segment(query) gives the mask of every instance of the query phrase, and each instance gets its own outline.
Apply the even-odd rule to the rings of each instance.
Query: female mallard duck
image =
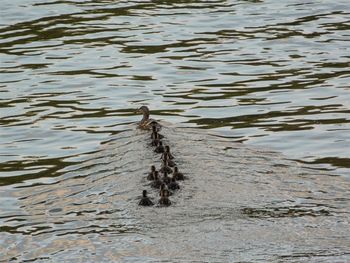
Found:
[[[154,151],[157,153],[163,153],[164,151],[164,147],[161,140],[160,142],[159,140],[158,145]]]
[[[180,187],[178,183],[176,181],[174,177],[170,179],[172,180],[171,181],[168,185],[168,189],[172,190],[176,190],[180,189]]]
[[[137,113],[138,112],[143,114],[143,117],[139,123],[138,127],[142,129],[146,129],[148,130],[152,128],[152,126],[155,126],[157,131],[159,131],[161,127],[159,123],[153,119],[151,119],[149,118],[150,114],[150,112],[147,106],[142,106],[138,109]]]
[[[153,204],[153,203],[149,198],[148,196],[147,198],[147,191],[145,190],[143,190],[143,196],[139,203],[139,205],[144,206],[152,206]]]
[[[176,181],[177,180],[184,180],[184,175],[180,172],[178,171],[178,167],[174,167],[173,179],[174,177]]]
[[[158,176],[159,176],[159,175],[158,171],[155,171],[154,175],[154,179],[151,184],[151,187],[159,189],[162,184],[162,181],[160,180]]]
[[[162,180],[166,185],[170,183],[171,182],[171,178],[167,176],[169,175],[168,174],[165,170],[163,174]]]
[[[159,204],[163,206],[170,206],[171,204],[171,202],[168,197],[168,191],[164,191],[162,192],[161,193],[161,197],[159,201]]]
[[[151,171],[149,173],[147,177],[147,180],[154,180],[155,179],[154,175],[156,171],[156,169],[154,165],[151,166]]]
[[[173,172],[172,170],[168,165],[168,160],[162,160],[162,166],[160,170],[160,172],[164,173],[168,173],[168,174]]]

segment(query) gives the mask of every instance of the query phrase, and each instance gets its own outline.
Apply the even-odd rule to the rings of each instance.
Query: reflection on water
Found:
[[[73,256],[88,260],[93,253],[107,259],[138,261],[165,259],[164,252],[168,245],[171,258],[192,261],[200,259],[216,248],[208,257],[214,260],[254,261],[259,260],[308,260],[311,256],[316,261],[347,260],[349,239],[340,230],[349,210],[346,197],[350,163],[349,112],[349,28],[350,10],[348,1],[297,1],[82,1],[3,0],[0,12],[0,215],[1,219],[0,258],[71,260]],[[154,116],[182,127],[201,128],[202,132],[181,136],[174,129],[167,130],[189,173],[195,165],[194,178],[177,198],[175,206],[167,210],[138,210],[133,205],[143,186],[139,173],[150,165],[142,134],[133,134],[130,124],[137,120],[134,110],[144,104],[149,105]],[[209,148],[211,138],[204,131],[222,136],[222,148]],[[276,154],[249,149],[247,145],[276,151],[297,162],[283,160]],[[201,142],[198,133],[208,140],[208,145]],[[177,236],[176,247],[172,242],[173,235]],[[231,146],[232,141],[245,143]],[[163,239],[164,246],[155,245]]]

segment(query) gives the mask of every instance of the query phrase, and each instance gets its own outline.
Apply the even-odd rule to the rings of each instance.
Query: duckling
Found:
[[[154,180],[155,178],[154,179],[154,174],[156,171],[156,169],[154,165],[151,166],[151,171],[149,173],[147,177],[147,180]]]
[[[161,158],[163,161],[166,161],[168,166],[173,167],[176,165],[175,162],[169,159],[169,154],[168,156],[167,152],[164,152]]]
[[[143,196],[139,203],[139,205],[144,206],[150,206],[154,205],[152,201],[148,198],[150,197],[147,197],[147,191],[145,190],[143,190]]]
[[[170,179],[172,180],[171,181],[168,185],[168,189],[172,190],[176,190],[180,189],[180,187],[178,183],[176,181],[174,177]]]
[[[151,186],[151,187],[156,188],[160,188],[161,184],[162,186],[162,181],[160,180],[158,176],[159,176],[159,175],[158,171],[155,171],[154,174],[154,181],[152,181]]]
[[[168,178],[168,173],[165,171],[164,171],[162,179],[163,182],[167,185],[171,182],[171,178],[169,176]]]
[[[154,135],[154,139],[152,139],[151,145],[154,146],[158,146],[159,142],[160,142],[160,138],[159,133],[157,133]]]
[[[174,157],[170,152],[170,146],[166,145],[165,147],[165,151],[162,155],[162,159],[166,157],[166,155],[168,159],[174,159]]]
[[[159,204],[163,206],[170,206],[171,204],[171,202],[168,197],[168,191],[164,191],[162,192],[161,193],[161,197],[159,201]]]
[[[159,140],[158,145],[154,151],[157,153],[163,153],[164,151],[164,147],[161,140],[160,142]]]
[[[167,192],[167,194],[166,192],[167,196],[171,196],[173,194],[165,187],[167,186],[163,183],[160,187],[159,197],[160,196],[162,196],[162,194],[164,191]]]
[[[162,160],[162,166],[160,170],[160,172],[165,173],[170,173],[174,172],[172,170],[168,165],[168,160]]]
[[[138,127],[142,129],[146,129],[148,130],[153,126],[157,127],[155,128],[159,130],[160,130],[161,126],[160,127],[159,123],[154,120],[149,118],[150,114],[149,110],[147,106],[142,106],[136,111],[143,114],[143,117],[139,123]]]
[[[184,175],[182,173],[178,171],[178,167],[175,166],[174,169],[173,178],[175,178],[175,180],[184,180]]]
[[[155,128],[155,129],[158,133],[161,129],[161,126],[156,120],[150,119],[151,120],[150,124],[152,128],[152,131],[154,126]],[[165,136],[161,135],[162,138]]]
[[[156,139],[157,133],[159,137],[159,139],[163,139],[164,137],[162,134],[158,133],[157,128],[155,125],[152,125],[152,131],[151,138],[152,140]]]

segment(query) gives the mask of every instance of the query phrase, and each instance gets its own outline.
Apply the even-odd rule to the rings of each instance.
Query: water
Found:
[[[349,261],[349,226],[349,115],[350,111],[349,78],[349,31],[350,9],[347,1],[198,1],[175,2],[169,1],[43,1],[3,0],[0,12],[0,90],[1,94],[0,139],[0,260],[56,260],[109,261],[204,261]],[[167,209],[140,209],[135,205],[142,190],[148,187],[142,175],[157,158],[151,154],[147,145],[147,134],[135,130],[134,122],[140,118],[133,110],[144,104],[151,108],[153,117],[168,121],[166,132],[168,141],[174,148],[182,168],[189,176],[179,194],[174,197],[174,205]]]

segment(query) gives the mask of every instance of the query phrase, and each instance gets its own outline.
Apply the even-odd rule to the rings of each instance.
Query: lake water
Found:
[[[125,261],[248,262],[265,261],[345,262],[350,260],[350,116],[350,6],[348,1],[110,1],[86,1],[2,0],[0,17],[0,261],[52,261],[97,262]],[[134,111],[142,105],[149,105],[153,117],[163,121],[165,142],[171,145],[180,168],[189,178],[181,184],[182,189],[172,197],[173,205],[168,208],[139,209],[137,202],[142,190],[149,189],[151,197],[156,201],[157,193],[151,190],[144,178],[151,164],[158,164],[159,158],[149,145],[149,133],[135,129],[140,116]]]

